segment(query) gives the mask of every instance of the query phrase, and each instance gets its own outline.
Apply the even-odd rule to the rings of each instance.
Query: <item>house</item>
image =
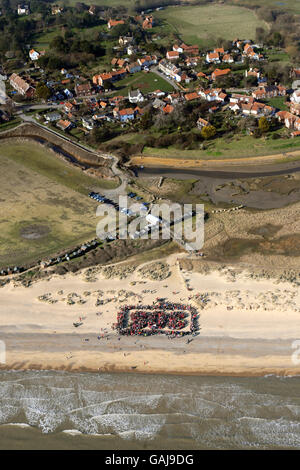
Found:
[[[295,104],[300,104],[300,90],[295,90],[290,97],[291,102]]]
[[[216,69],[212,72],[211,76],[214,81],[225,76],[226,76],[231,73],[231,69],[227,68],[228,69]]]
[[[224,102],[224,101],[227,96],[222,90],[221,88],[215,88],[217,89],[199,90],[198,94],[204,99],[209,102],[217,101],[220,102]]]
[[[17,7],[17,14],[20,15],[28,15],[30,14],[30,10],[28,5],[24,4],[19,4]]]
[[[200,128],[200,130],[204,127],[208,126],[209,124],[210,123],[206,120],[200,117],[199,117],[197,121],[197,126],[199,130]]]
[[[189,67],[195,67],[197,66],[199,61],[201,60],[200,56],[196,56],[192,57],[187,57],[185,60],[186,66]]]
[[[233,93],[232,94],[230,98],[230,103],[232,104],[241,103],[239,102],[250,103],[250,102],[252,103],[254,102],[254,98],[251,96],[239,94]]]
[[[106,86],[111,80],[112,82],[112,74],[110,73],[100,73],[102,74],[94,75],[92,80],[94,85]]]
[[[212,52],[214,53],[207,53],[206,58],[206,62],[209,63],[220,63],[220,58],[218,53],[216,52]]]
[[[29,52],[29,56],[32,61],[35,61],[39,59],[40,55],[41,54],[33,49],[32,48]]]
[[[111,65],[113,66],[117,66],[123,68],[126,64],[126,63],[128,60],[129,59],[113,58],[111,61]]]
[[[33,97],[35,93],[35,89],[25,80],[15,73],[13,73],[10,77],[10,85],[20,94],[28,98],[32,98]]]
[[[95,120],[92,119],[88,117],[82,117],[82,126],[88,130],[92,130],[94,128]]]
[[[141,71],[141,66],[138,62],[134,62],[132,63],[127,65],[126,69],[128,73],[132,73],[130,74],[136,73],[140,71]]]
[[[245,56],[252,60],[261,60],[263,59],[263,55],[256,52],[254,52],[253,47],[248,43],[244,45],[243,55]]]
[[[287,111],[278,111],[275,115],[275,116],[278,120],[280,123],[284,123],[286,118],[293,116],[293,114]]]
[[[290,112],[295,115],[300,116],[300,103],[296,103],[292,102],[290,104]]]
[[[136,52],[136,50],[133,45],[129,45],[126,50],[128,56],[129,54],[129,56],[135,54]]]
[[[59,128],[64,131],[68,130],[72,127],[72,123],[70,121],[66,120],[59,120],[56,125]]]
[[[160,90],[156,90],[152,92],[152,96],[155,97],[160,98],[165,96],[165,92],[164,92]]]
[[[181,69],[175,66],[175,64],[171,64],[173,63],[167,61],[164,59],[163,59],[159,62],[159,66],[158,67],[161,72],[177,81],[177,82],[181,82],[182,80],[182,74]]]
[[[114,20],[110,19],[107,24],[109,30],[110,29],[114,27],[114,26],[121,25],[125,24],[124,20]]]
[[[184,54],[189,55],[199,55],[199,46],[197,45],[193,45],[189,46],[183,43],[182,43],[181,47],[183,51]]]
[[[73,104],[69,102],[65,102],[63,106],[63,110],[68,114],[73,112],[75,108],[74,104]]]
[[[62,6],[54,5],[51,7],[51,11],[52,15],[54,15],[61,14],[64,10],[64,8]]]
[[[197,75],[197,77],[201,79],[203,78],[208,80],[209,78],[206,74],[202,72],[198,72]]]
[[[146,111],[146,110],[145,106],[144,108],[140,108],[138,105],[134,110],[136,116],[138,115],[142,116]]]
[[[285,96],[286,94],[286,89],[284,86],[280,85],[276,86],[277,85],[272,85],[266,86],[265,85],[261,86],[252,92],[252,96],[256,99],[263,99],[270,98],[278,96]]]
[[[248,70],[245,71],[245,76],[246,78],[250,76],[250,77],[252,76],[258,79],[259,79],[261,74],[260,73],[259,69],[255,68],[250,68],[248,72]]]
[[[144,101],[144,97],[140,90],[138,88],[137,90],[129,91],[128,95],[128,99],[130,103],[136,104],[137,103],[142,102]]]
[[[132,43],[134,40],[133,36],[120,36],[119,39],[119,44],[122,46],[128,45],[132,44]]]
[[[168,104],[162,108],[163,113],[165,114],[169,114],[173,112],[174,110],[174,106],[173,106],[169,104]]]
[[[55,112],[50,112],[46,114],[44,114],[44,117],[47,122],[53,122],[57,121],[61,119],[61,116],[59,112],[53,111]]]
[[[183,48],[180,46],[176,44],[174,45],[173,46],[173,51],[180,53],[178,54],[183,53]]]
[[[76,96],[79,97],[83,97],[88,96],[95,93],[91,86],[91,85],[88,81],[87,83],[81,84],[75,84],[75,88]]]
[[[111,73],[112,81],[115,81],[123,79],[126,75],[127,72],[125,68],[123,68],[121,69],[116,71],[112,71]]]
[[[167,59],[170,60],[175,60],[179,59],[179,53],[175,51],[167,51],[166,56]]]
[[[150,67],[151,65],[155,65],[157,62],[157,57],[155,55],[151,56],[147,55],[142,58],[140,58],[137,60],[140,66],[141,65],[143,67]]]
[[[67,98],[68,99],[74,98],[73,97],[73,93],[67,88],[63,90],[63,92]]]
[[[153,25],[153,17],[151,16],[147,16],[143,22],[142,24],[142,28],[145,29],[152,29]]]
[[[214,53],[223,54],[225,53],[224,48],[215,48],[214,51]]]
[[[158,98],[157,98],[153,101],[152,105],[154,109],[162,109],[166,104],[165,102]]]
[[[181,97],[180,93],[176,92],[178,93],[173,92],[175,93],[169,93],[167,97],[168,101],[173,104],[178,104],[181,98]]]
[[[225,63],[234,63],[234,61],[233,57],[229,54],[225,54],[222,59],[222,62]]]
[[[185,96],[184,96],[186,101],[191,101],[197,99],[199,99],[200,98],[198,94],[195,92],[190,93],[185,94]]]
[[[291,129],[295,128],[295,125],[297,121],[299,121],[298,117],[294,115],[290,114],[292,113],[287,113],[284,120],[285,127]],[[300,127],[299,129],[296,130],[300,130]]]
[[[119,118],[121,122],[126,122],[134,119],[135,116],[133,108],[124,108],[126,109],[119,110],[118,113]]]

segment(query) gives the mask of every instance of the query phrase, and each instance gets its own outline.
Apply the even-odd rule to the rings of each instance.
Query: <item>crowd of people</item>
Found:
[[[157,334],[163,334],[174,337],[179,336],[184,336],[188,334],[192,334],[196,332],[198,328],[198,323],[197,319],[198,315],[196,310],[193,306],[180,303],[176,303],[160,300],[150,305],[123,305],[117,316],[117,323],[114,324],[114,328],[118,330],[119,334],[124,335],[131,336],[135,335],[146,336]],[[187,319],[190,314],[190,321]],[[189,323],[189,329],[187,327]]]

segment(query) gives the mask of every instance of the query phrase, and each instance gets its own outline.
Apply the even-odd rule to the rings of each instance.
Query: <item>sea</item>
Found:
[[[273,376],[245,378],[165,375],[90,373],[76,373],[53,371],[0,371],[0,449],[58,449],[153,450],[236,449],[300,449],[300,377],[279,377]]]

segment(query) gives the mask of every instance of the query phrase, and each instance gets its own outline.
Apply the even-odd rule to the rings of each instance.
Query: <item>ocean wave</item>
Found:
[[[62,432],[74,436],[87,435],[113,438],[117,436],[123,440],[146,441],[155,439],[192,440],[197,447],[212,448],[247,448],[284,447],[295,448],[300,446],[300,404],[299,391],[300,379],[291,378],[287,381],[281,378],[272,377],[241,379],[235,378],[159,376],[126,374],[102,374],[53,372],[16,372],[12,374],[6,371],[0,374],[0,425],[30,426],[39,429],[44,433]]]

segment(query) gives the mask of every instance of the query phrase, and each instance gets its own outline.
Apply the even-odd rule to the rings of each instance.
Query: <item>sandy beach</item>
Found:
[[[134,266],[120,277],[108,277],[101,267],[38,281],[28,288],[11,283],[1,288],[0,293],[1,318],[0,322],[1,338],[6,344],[6,365],[0,365],[2,369],[45,369],[104,371],[127,371],[157,373],[246,376],[271,374],[284,375],[296,375],[300,373],[300,366],[292,362],[292,342],[300,338],[300,290],[293,284],[272,279],[251,279],[246,269],[237,276],[228,276],[224,272],[212,269],[209,273],[190,272],[182,269],[178,260],[182,255],[171,255],[164,263],[169,268],[164,280],[147,278],[147,269]],[[199,335],[172,339],[164,335],[144,337],[130,336],[120,336],[112,327],[119,309],[123,304],[151,304],[159,297],[174,302],[182,302],[196,307],[199,315]],[[74,327],[74,323],[80,323],[80,327]]]

